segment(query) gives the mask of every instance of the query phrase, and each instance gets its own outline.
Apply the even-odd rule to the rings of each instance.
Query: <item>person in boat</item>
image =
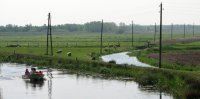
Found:
[[[25,70],[25,75],[28,76],[30,76],[30,73],[28,69]]]
[[[29,74],[35,74],[36,72],[36,68],[31,68],[31,73]]]

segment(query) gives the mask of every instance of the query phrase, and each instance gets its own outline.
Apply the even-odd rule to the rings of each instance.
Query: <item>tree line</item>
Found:
[[[52,31],[55,32],[64,32],[68,33],[75,32],[87,32],[91,33],[96,32],[100,32],[101,30],[101,21],[93,21],[83,24],[67,24],[53,25],[52,27]],[[45,24],[41,26],[34,26],[30,24],[24,25],[26,26],[21,26],[10,24],[4,26],[0,26],[0,32],[46,32],[47,26],[46,24]],[[122,22],[118,24],[117,24],[113,22],[106,22],[104,23],[103,32],[123,34],[121,33],[131,33],[132,29],[132,25],[130,24],[126,24]],[[155,32],[155,25],[144,25],[134,24],[134,28],[133,29],[134,33],[153,33]],[[196,33],[200,32],[200,26],[198,25],[194,25],[187,24],[189,25],[185,25],[185,31],[188,33],[193,33],[193,26],[194,28],[195,33]],[[173,32],[176,33],[183,33],[184,29],[184,25],[176,24],[177,25],[173,25]],[[171,31],[171,25],[163,25],[163,31],[166,32],[170,33]],[[157,29],[156,31],[159,32],[159,25],[157,25]]]

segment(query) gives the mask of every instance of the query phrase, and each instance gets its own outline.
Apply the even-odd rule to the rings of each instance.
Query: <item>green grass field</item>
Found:
[[[95,53],[96,58],[98,59],[100,51],[100,33],[66,33],[68,34],[60,33],[53,33],[53,44],[54,56],[57,57],[76,59],[77,58],[81,60],[91,60],[91,53]],[[47,40],[45,33],[31,33],[34,34],[38,34],[36,35],[27,35],[27,33],[20,33],[17,37],[17,33],[0,33],[0,45],[0,52],[22,53],[23,54],[45,55],[46,51],[46,38]],[[103,36],[103,54],[107,54],[112,53],[124,51],[133,51],[135,50],[137,46],[142,46],[147,45],[147,40],[154,44],[154,33],[135,33],[133,38],[134,42],[133,43],[133,48],[132,45],[132,38],[130,33],[123,34],[109,33],[104,33]],[[187,43],[185,44],[181,43],[177,43],[169,45],[164,45],[163,47],[165,52],[177,51],[177,52],[185,50],[185,51],[192,50],[198,51],[200,49],[198,46],[199,42],[195,42],[191,43]],[[163,40],[170,40],[171,38],[171,34],[169,33],[163,33]],[[183,34],[179,33],[174,33],[173,35],[173,39],[179,38],[183,38]],[[193,36],[191,33],[186,35],[187,38],[191,38]],[[156,39],[156,44],[158,41],[159,36],[157,32]],[[67,56],[67,52],[71,52],[73,56]],[[14,45],[20,45],[17,47],[7,47]],[[62,50],[62,53],[55,53],[60,50]],[[199,36],[196,33],[195,36]],[[116,45],[120,45],[117,48]]]

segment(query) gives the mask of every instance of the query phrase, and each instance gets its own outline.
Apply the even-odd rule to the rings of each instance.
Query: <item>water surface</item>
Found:
[[[111,80],[93,77],[91,76],[84,76],[76,74],[70,74],[63,71],[59,71],[55,70],[52,72],[54,77],[53,79],[47,79],[46,81],[37,83],[31,83],[30,81],[21,79],[21,75],[24,74],[25,69],[31,67],[26,67],[25,65],[19,64],[13,64],[5,63],[7,64],[2,64],[0,67],[0,99],[162,99],[173,99],[173,97],[164,93],[160,93],[159,91],[151,90],[147,90],[138,86],[138,84],[132,81],[127,81]]]
[[[117,63],[115,64],[125,64],[137,66],[144,67],[152,67],[149,65],[141,62],[136,58],[138,57],[133,56],[129,57],[131,56],[127,55],[129,52],[120,52],[122,53],[117,53],[106,55],[105,55],[101,57],[104,62],[108,62],[113,60]]]

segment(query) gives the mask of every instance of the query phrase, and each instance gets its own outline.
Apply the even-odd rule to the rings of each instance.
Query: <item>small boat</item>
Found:
[[[22,75],[22,78],[25,79],[30,79],[32,81],[39,81],[44,80],[44,74],[42,73],[33,73],[35,74],[27,75]]]

